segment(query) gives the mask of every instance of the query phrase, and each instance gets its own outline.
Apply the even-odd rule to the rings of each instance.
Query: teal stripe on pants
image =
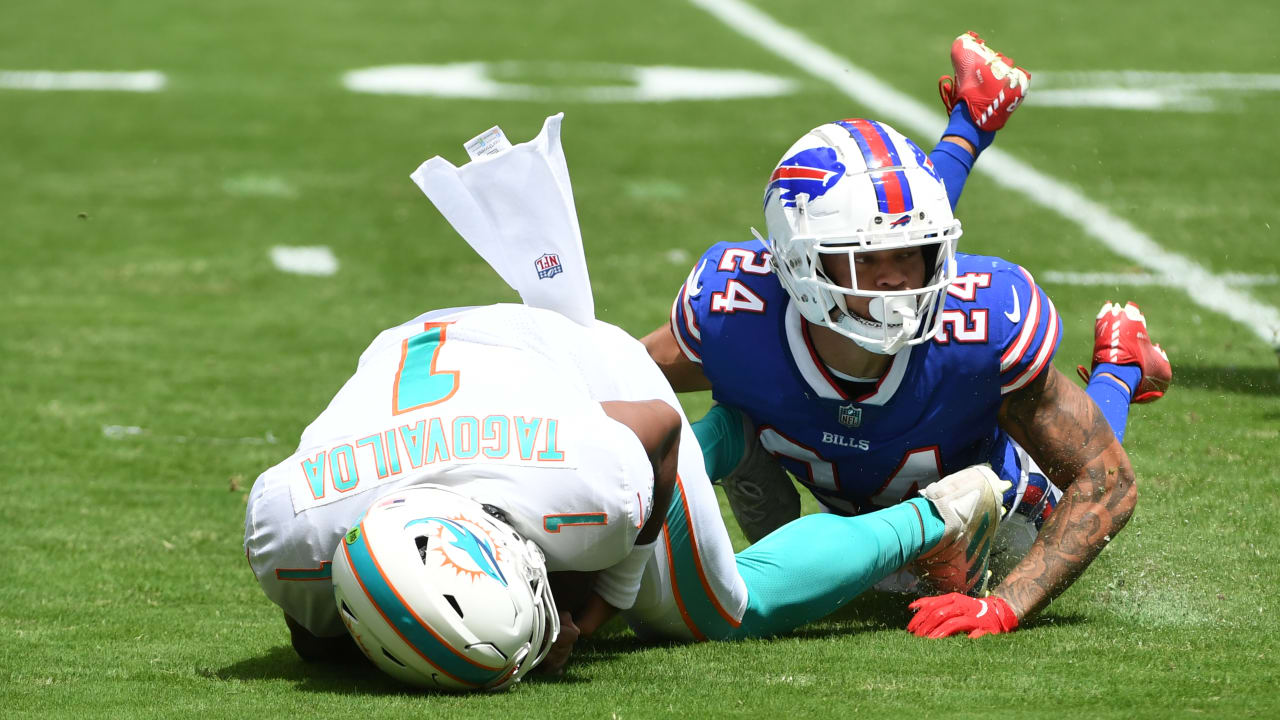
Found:
[[[733,636],[738,629],[705,583],[705,571],[697,554],[694,539],[691,534],[683,487],[678,478],[678,485],[667,514],[666,527],[669,544],[668,553],[674,594],[685,621],[696,639],[726,639]]]

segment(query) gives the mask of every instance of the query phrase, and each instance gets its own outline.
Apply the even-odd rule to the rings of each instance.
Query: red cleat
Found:
[[[1158,345],[1152,344],[1145,319],[1138,306],[1130,302],[1122,308],[1118,303],[1105,302],[1097,316],[1095,328],[1095,344],[1092,367],[1096,368],[1099,363],[1109,363],[1119,365],[1138,365],[1142,374],[1137,387],[1132,389],[1132,403],[1149,403],[1162,398],[1172,379],[1171,364],[1165,351]],[[1088,384],[1092,373],[1081,366],[1077,367],[1080,377]]]
[[[971,31],[960,36],[952,43],[951,56],[955,76],[942,76],[939,80],[939,91],[948,113],[961,101],[966,102],[971,118],[982,131],[995,131],[1001,129],[1029,91],[1030,72],[1016,66],[1013,60],[989,48],[977,34]]]

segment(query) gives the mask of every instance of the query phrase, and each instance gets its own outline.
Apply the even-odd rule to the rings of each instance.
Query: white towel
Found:
[[[460,169],[438,156],[427,160],[410,176],[453,227],[522,298],[526,305],[556,311],[582,325],[591,325],[594,320],[594,304],[568,170],[561,147],[559,134],[563,112],[547,118],[539,135],[531,141],[475,157]]]

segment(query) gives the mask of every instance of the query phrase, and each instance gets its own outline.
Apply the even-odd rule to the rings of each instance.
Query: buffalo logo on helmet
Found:
[[[766,200],[775,189],[781,190],[780,200],[783,207],[795,207],[798,194],[807,194],[809,202],[815,200],[828,192],[845,175],[846,166],[837,160],[836,150],[827,147],[805,149],[783,160],[773,173],[765,193]]]
[[[911,214],[905,214],[890,223],[890,228],[898,228],[906,226],[911,220]]]
[[[439,553],[441,557],[440,565],[453,567],[458,575],[468,576],[473,582],[486,576],[506,587],[508,582],[499,565],[501,551],[481,526],[463,517],[450,518],[429,517],[413,520],[406,524],[406,528],[419,524],[429,525],[429,531],[442,542],[429,542],[424,551],[424,562],[429,553]]]

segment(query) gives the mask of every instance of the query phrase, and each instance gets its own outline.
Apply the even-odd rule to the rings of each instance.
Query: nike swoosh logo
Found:
[[[1011,288],[1014,301],[1014,308],[1012,312],[1005,312],[1004,315],[1011,323],[1018,323],[1021,318],[1020,300],[1015,288]]]
[[[699,281],[701,273],[705,268],[707,261],[703,259],[702,263],[691,272],[686,281],[686,294],[691,297],[696,296],[701,292],[702,287]]]

